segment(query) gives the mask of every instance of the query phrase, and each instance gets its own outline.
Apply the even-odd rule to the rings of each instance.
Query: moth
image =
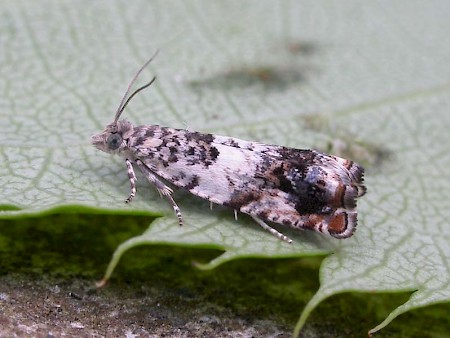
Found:
[[[172,206],[178,219],[179,225],[183,225],[182,212],[173,198],[173,190],[168,184],[188,191],[192,194],[213,203],[229,207],[242,213],[250,215],[259,225],[280,239],[290,243],[292,240],[269,225],[268,221],[298,229],[312,230],[338,238],[346,238],[352,236],[357,224],[357,199],[366,193],[366,189],[363,183],[364,169],[353,161],[307,149],[297,149],[242,140],[236,138],[154,125],[133,126],[129,121],[119,119],[130,100],[139,92],[152,84],[156,77],[130,94],[132,86],[146,66],[153,60],[154,55],[139,70],[129,84],[116,112],[114,120],[100,133],[92,136],[92,144],[101,151],[120,155],[124,158],[131,187],[130,196],[124,201],[129,204],[136,195],[136,178],[134,166],[138,168],[143,175]]]

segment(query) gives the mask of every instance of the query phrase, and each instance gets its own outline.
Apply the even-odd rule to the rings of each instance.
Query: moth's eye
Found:
[[[116,133],[113,133],[108,136],[107,141],[108,146],[111,150],[115,150],[119,148],[122,142],[122,136]]]

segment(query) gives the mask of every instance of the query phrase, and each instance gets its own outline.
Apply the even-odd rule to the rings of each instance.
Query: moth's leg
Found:
[[[251,215],[252,218],[264,229],[268,231],[273,235],[279,239],[280,239],[289,243],[292,243],[292,240],[286,236],[279,232],[275,229],[266,224],[264,221],[259,218],[258,218],[255,216]]]
[[[235,221],[238,221],[238,213],[236,209],[234,209],[234,215]]]
[[[172,197],[173,190],[162,182],[142,161],[138,159],[136,162],[141,171],[148,180],[148,181],[154,185],[160,194],[160,195],[165,197],[171,204],[178,219],[180,227],[183,223],[181,212],[180,209]]]
[[[125,203],[130,203],[136,195],[136,189],[135,182],[137,181],[133,167],[131,161],[128,159],[126,159],[126,163],[129,180],[130,181],[131,191],[129,196],[125,201]]]

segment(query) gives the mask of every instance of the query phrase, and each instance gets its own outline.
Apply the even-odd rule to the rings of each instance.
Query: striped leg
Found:
[[[268,231],[273,235],[279,239],[280,239],[289,243],[292,243],[292,240],[286,236],[279,232],[275,229],[266,224],[264,221],[256,217],[251,215],[252,218],[264,229]]]
[[[165,197],[171,204],[178,219],[179,225],[182,226],[183,222],[181,213],[180,209],[172,197],[173,190],[162,182],[139,158],[136,162],[141,171],[151,184],[152,183],[156,188],[161,196]]]
[[[125,203],[130,203],[136,195],[136,189],[135,182],[137,181],[134,170],[132,164],[130,160],[126,159],[126,163],[129,180],[130,181],[131,191],[129,196],[125,201]]]

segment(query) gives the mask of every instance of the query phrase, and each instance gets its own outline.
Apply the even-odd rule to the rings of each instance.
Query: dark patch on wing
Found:
[[[187,190],[191,190],[193,189],[199,185],[199,177],[197,175],[193,175],[191,181],[186,185],[183,187],[186,188]]]
[[[191,156],[195,154],[195,148],[191,146],[189,146],[186,152],[186,155]]]
[[[224,205],[228,206],[234,209],[238,210],[250,203],[257,201],[260,199],[263,192],[253,191],[244,192],[240,191],[235,191],[232,195],[229,201],[225,202]]]
[[[318,180],[324,181],[320,171],[315,174],[313,162],[311,162],[314,153],[309,151],[299,153],[294,151],[290,152],[285,149],[281,156],[288,156],[289,153],[293,153],[298,157],[286,159],[282,161],[270,161],[271,157],[269,156],[263,161],[261,161],[260,165],[257,169],[258,174],[257,177],[261,177],[264,181],[263,189],[275,189],[280,191],[286,193],[286,203],[292,203],[299,214],[322,213],[328,202],[326,188],[317,183]],[[307,175],[312,169],[313,175]],[[300,160],[304,154],[304,161]]]
[[[239,143],[234,140],[233,138],[229,138],[225,144],[226,145],[233,147],[235,147],[239,148]]]
[[[220,153],[217,148],[212,146],[210,149],[210,157],[215,160],[219,155]]]
[[[211,144],[214,140],[214,136],[211,134],[207,134],[196,132],[186,132],[185,137],[188,142],[193,141],[198,144],[203,143],[207,144]]]
[[[144,135],[147,138],[153,138],[155,134],[155,128],[153,128],[149,127],[151,128],[146,128]]]
[[[178,161],[178,159],[177,155],[173,154],[172,152],[168,157],[168,162],[170,163],[174,163]]]
[[[184,151],[184,155],[186,160],[187,165],[203,165],[204,167],[208,167],[212,164],[215,163],[220,153],[218,149],[213,145],[214,137],[212,134],[205,134],[194,132],[186,132],[185,138],[188,143]]]

